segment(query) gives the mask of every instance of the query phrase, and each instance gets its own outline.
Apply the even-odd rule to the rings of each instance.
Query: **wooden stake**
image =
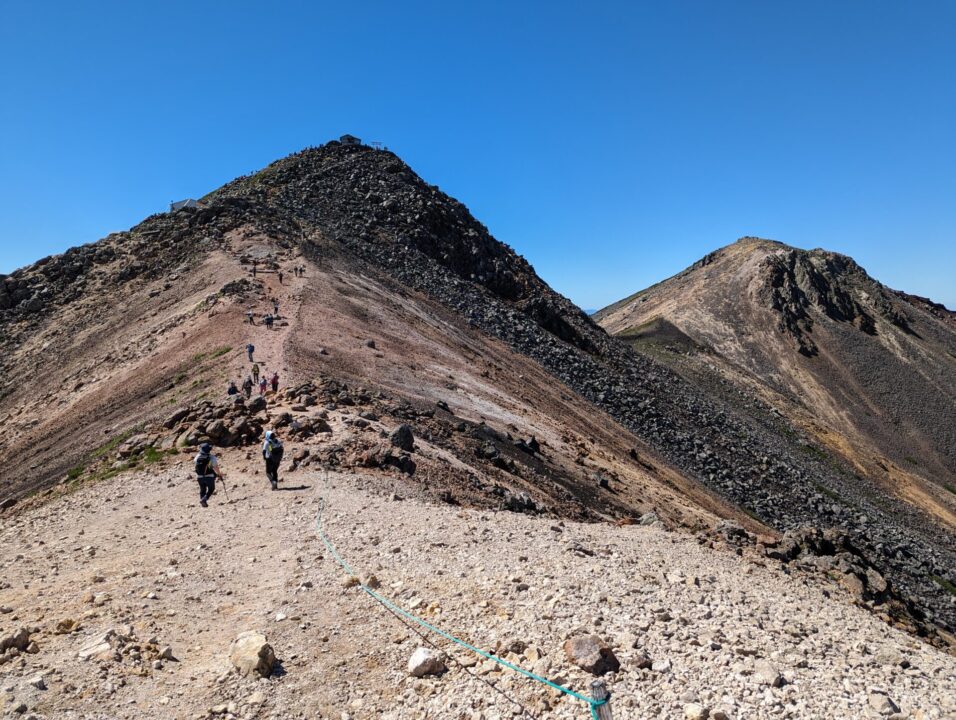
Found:
[[[591,691],[593,700],[608,700],[605,703],[596,707],[597,717],[601,720],[613,720],[610,704],[610,695],[603,680],[594,680],[591,684]]]

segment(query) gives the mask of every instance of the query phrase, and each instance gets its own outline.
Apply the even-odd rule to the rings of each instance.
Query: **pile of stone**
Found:
[[[134,628],[129,624],[117,628],[109,629],[86,641],[76,654],[80,660],[91,661],[125,663],[131,666],[134,670],[144,674],[150,670],[162,670],[165,662],[177,662],[171,646],[161,644],[157,637],[153,637],[143,642],[137,638]]]
[[[164,429],[173,431],[162,443],[162,447],[179,447],[194,446],[206,441],[221,447],[248,445],[258,440],[268,419],[266,415],[267,403],[264,397],[256,396],[248,400],[238,394],[217,402],[205,401],[178,410],[167,418],[163,425]]]

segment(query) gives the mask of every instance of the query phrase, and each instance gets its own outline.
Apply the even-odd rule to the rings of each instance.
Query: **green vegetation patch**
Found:
[[[200,362],[207,359],[213,359],[218,358],[230,352],[233,349],[229,346],[223,346],[212,351],[204,353],[197,353],[192,358],[192,362]]]
[[[165,450],[160,450],[152,446],[147,446],[143,451],[141,455],[143,462],[148,465],[161,461],[165,457],[176,454],[178,452],[174,449]]]
[[[842,502],[843,500],[839,494],[833,490],[817,482],[813,482],[814,487],[820,492],[832,499],[838,501]]]
[[[956,596],[956,586],[951,582],[945,578],[936,575],[932,575],[931,579],[939,585],[944,590],[951,595]]]
[[[118,434],[94,450],[90,455],[90,459],[97,459],[102,457],[115,450],[115,449],[141,429],[137,426],[129,429]]]

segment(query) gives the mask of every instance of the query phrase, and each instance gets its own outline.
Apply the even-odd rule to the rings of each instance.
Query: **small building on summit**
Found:
[[[189,198],[181,201],[171,202],[169,212],[174,212],[186,208],[199,208],[199,203],[197,200]]]
[[[340,137],[339,142],[345,145],[361,145],[361,139],[349,134],[345,134]]]

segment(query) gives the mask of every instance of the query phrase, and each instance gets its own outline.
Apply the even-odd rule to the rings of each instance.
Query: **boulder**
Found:
[[[415,677],[420,678],[429,675],[438,675],[446,671],[445,658],[443,654],[429,648],[423,647],[418,647],[410,658],[407,665],[409,674]]]
[[[22,627],[17,630],[0,636],[0,653],[2,653],[10,648],[15,648],[20,651],[25,651],[30,642],[31,629],[27,627]]]
[[[758,684],[774,687],[778,687],[783,684],[783,679],[775,667],[765,660],[760,660],[755,663],[754,674],[754,678]]]
[[[166,429],[171,429],[184,419],[189,415],[189,408],[183,408],[178,410],[168,417],[163,424]]]
[[[249,400],[250,401],[245,405],[249,413],[254,414],[263,411],[268,407],[265,399],[262,395],[257,395]]]
[[[396,428],[390,433],[389,438],[392,445],[410,453],[414,448],[414,436],[413,431],[410,425],[403,423]]]
[[[113,650],[112,641],[115,636],[114,630],[109,630],[96,637],[81,648],[77,656],[83,660],[88,660],[92,659],[101,660],[107,660],[113,656]]]
[[[565,642],[564,647],[565,653],[569,661],[588,672],[598,676],[610,672],[617,671],[620,667],[620,663],[609,646],[598,635],[582,635],[571,638]]]
[[[246,631],[237,636],[230,646],[230,661],[243,677],[254,673],[262,677],[268,677],[271,673],[276,659],[272,648],[261,633],[254,631]]]
[[[874,691],[869,694],[868,699],[868,703],[871,709],[884,716],[892,715],[900,712],[900,709],[892,699],[888,697],[885,693]]]

